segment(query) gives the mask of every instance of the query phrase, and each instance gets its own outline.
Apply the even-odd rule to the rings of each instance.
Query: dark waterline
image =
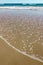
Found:
[[[26,4],[20,3],[3,3],[5,4],[0,4],[0,6],[33,6],[38,7],[36,6],[43,7],[43,3],[41,4],[42,3],[36,4],[38,3],[34,4],[30,4],[24,3]]]

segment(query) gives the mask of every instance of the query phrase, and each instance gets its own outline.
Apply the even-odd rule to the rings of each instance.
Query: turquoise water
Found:
[[[27,4],[19,3],[3,3],[5,4],[0,4],[0,6],[37,6],[41,7],[39,6],[43,7],[43,4],[38,3],[40,4],[29,4],[25,3]]]

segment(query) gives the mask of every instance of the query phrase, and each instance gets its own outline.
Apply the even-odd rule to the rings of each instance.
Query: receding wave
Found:
[[[38,61],[43,62],[43,60],[41,60],[41,59],[36,57],[33,53],[33,55],[26,54],[26,53],[21,51],[12,45],[9,43],[11,42],[9,42],[2,36],[0,36],[1,39],[5,41],[7,45],[8,45],[12,48],[18,52],[31,58]]]

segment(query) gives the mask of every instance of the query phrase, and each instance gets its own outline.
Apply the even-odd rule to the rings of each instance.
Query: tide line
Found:
[[[40,59],[34,56],[29,55],[24,52],[23,52],[16,48],[12,45],[9,43],[11,42],[9,42],[2,36],[0,36],[0,38],[6,42],[6,44],[18,52],[26,56],[31,58],[32,59],[36,60],[43,63],[43,60]]]

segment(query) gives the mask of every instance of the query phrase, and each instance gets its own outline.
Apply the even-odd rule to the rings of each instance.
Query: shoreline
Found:
[[[40,58],[35,57],[34,53],[33,55],[29,55],[24,52],[21,51],[12,45],[9,43],[11,42],[9,42],[2,36],[0,36],[1,39],[5,42],[6,42],[6,44],[14,50],[21,54],[22,54],[32,59],[43,63],[43,60],[38,59]]]
[[[32,65],[35,64],[36,65],[37,62],[37,65],[43,65],[43,63],[36,60],[34,60],[20,53],[17,52],[15,49],[14,50],[9,46],[6,43],[4,40],[0,38],[0,43],[2,43],[2,44],[0,44],[0,51],[2,52],[0,53],[0,60],[1,62],[0,62],[0,65],[12,65],[12,64],[15,65],[16,64],[16,65],[19,65],[20,64],[20,65],[29,65],[29,64]],[[2,51],[1,50],[2,50]],[[4,53],[3,53],[4,52]],[[24,59],[25,58],[25,59]]]

